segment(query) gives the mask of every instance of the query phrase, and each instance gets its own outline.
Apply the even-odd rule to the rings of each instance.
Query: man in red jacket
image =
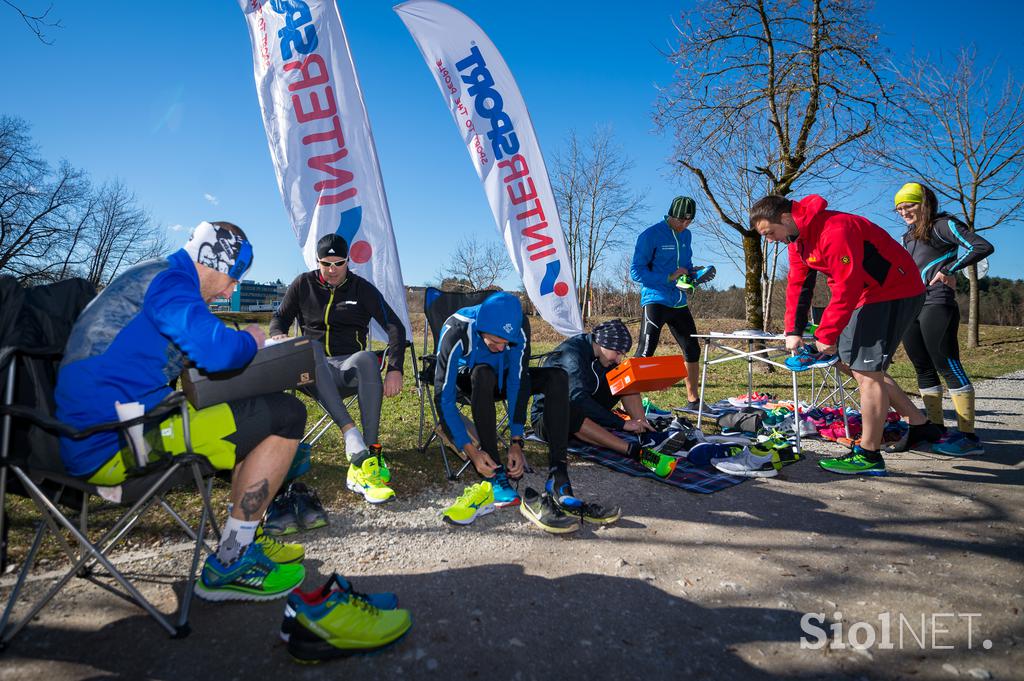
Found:
[[[788,244],[789,268],[785,325],[787,350],[795,351],[801,348],[817,272],[825,273],[832,296],[815,334],[817,352],[838,356],[850,368],[860,391],[863,428],[861,441],[847,456],[819,461],[821,467],[833,473],[885,475],[886,471],[880,448],[886,414],[890,406],[910,420],[910,442],[935,441],[942,435],[940,429],[928,421],[886,372],[906,328],[916,317],[924,301],[924,289],[916,265],[908,252],[877,225],[857,215],[828,210],[826,200],[814,194],[796,202],[779,196],[766,196],[755,203],[750,210],[750,227],[769,240]]]

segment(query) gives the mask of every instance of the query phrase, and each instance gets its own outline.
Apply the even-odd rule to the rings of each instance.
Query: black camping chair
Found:
[[[192,451],[187,406],[183,394],[175,393],[141,417],[127,421],[100,424],[79,431],[55,419],[54,387],[60,359],[74,321],[95,292],[81,279],[24,291],[0,282],[0,323],[0,383],[4,397],[0,406],[0,534],[6,538],[8,526],[4,514],[7,492],[29,497],[42,518],[0,619],[0,651],[74,577],[84,578],[141,606],[173,639],[189,635],[189,611],[201,551],[211,551],[204,541],[208,523],[216,536],[210,499],[213,477],[208,461]],[[159,611],[108,558],[111,551],[124,540],[148,509],[162,507],[195,543],[176,619]],[[81,439],[100,431],[118,430],[126,433],[129,427],[169,417],[176,412],[182,414],[186,454],[146,463],[144,453],[135,452],[135,466],[122,486],[102,488],[66,474],[59,453],[59,436]],[[44,538],[50,533],[71,562],[70,568],[19,619],[8,626]],[[195,530],[168,504],[165,495],[173,486],[192,486],[201,496],[203,508]],[[122,513],[113,525],[96,540],[90,539],[89,519],[102,510]],[[12,305],[19,309],[18,315],[10,314]]]
[[[448,441],[443,431],[433,398],[433,385],[437,360],[436,351],[441,330],[446,320],[460,309],[480,304],[496,291],[448,292],[429,286],[424,293],[424,314],[426,319],[423,341],[423,353],[418,359],[417,378],[417,389],[420,400],[420,419],[417,449],[424,454],[433,442],[437,442],[441,453],[447,478],[456,481],[469,466],[471,462]],[[453,474],[448,455],[448,449],[463,461],[462,466]],[[434,425],[424,440],[426,420],[425,416],[428,403]],[[460,392],[457,399],[462,406],[469,406],[468,397]],[[508,416],[506,412],[499,420],[499,430],[507,423]],[[428,332],[433,343],[434,353],[428,353]],[[524,316],[524,324],[529,337],[529,319]],[[417,362],[416,355],[413,351],[413,362]]]

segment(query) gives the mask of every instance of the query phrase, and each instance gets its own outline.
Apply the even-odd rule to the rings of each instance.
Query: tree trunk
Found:
[[[746,265],[744,302],[745,306],[746,320],[750,328],[762,330],[764,321],[762,302],[762,284],[763,262],[761,248],[762,238],[756,231],[750,230],[743,233],[744,260]]]
[[[968,347],[972,348],[976,348],[980,346],[979,330],[979,313],[980,299],[978,287],[977,266],[972,264],[967,270],[969,285],[968,328]]]

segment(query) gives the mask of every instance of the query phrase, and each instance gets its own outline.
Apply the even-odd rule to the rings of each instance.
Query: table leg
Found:
[[[708,358],[710,351],[711,343],[710,339],[705,339],[705,351],[703,354],[703,362],[699,393],[699,399],[697,425],[698,431],[701,427],[702,420],[707,369],[708,363]]]

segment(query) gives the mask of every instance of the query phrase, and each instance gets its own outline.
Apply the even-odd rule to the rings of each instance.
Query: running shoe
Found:
[[[374,444],[369,446],[370,455],[375,457],[379,460],[380,476],[382,481],[386,484],[390,484],[392,476],[392,473],[388,463],[383,454],[381,444]]]
[[[395,491],[386,485],[381,476],[379,461],[375,456],[369,456],[358,466],[350,464],[347,476],[347,485],[348,489],[363,496],[368,503],[375,504],[383,503],[395,497]]]
[[[978,437],[958,432],[954,432],[943,442],[934,444],[932,448],[934,452],[950,456],[962,457],[969,456],[978,456],[984,454],[984,449]]]
[[[298,445],[290,467],[285,477],[285,482],[289,482],[308,472],[311,466],[311,445],[307,443],[301,442]]]
[[[692,278],[687,275],[682,275],[677,279],[675,284],[676,288],[688,293],[695,290],[695,283]]]
[[[823,368],[831,366],[838,362],[839,358],[837,354],[827,354],[818,352],[816,348],[810,345],[805,345],[799,353],[785,359],[785,366],[795,372],[800,372],[816,368]]]
[[[251,542],[236,560],[227,565],[222,564],[215,554],[208,556],[195,587],[195,596],[208,601],[258,601],[273,600],[285,596],[293,589],[302,583],[306,572],[301,564],[279,564],[266,557],[259,543]]]
[[[295,500],[289,488],[278,493],[268,508],[263,523],[263,528],[266,534],[274,536],[283,536],[293,534],[299,531],[299,525],[295,510]]]
[[[449,524],[464,525],[471,524],[478,516],[488,514],[494,511],[494,496],[491,482],[485,480],[465,488],[463,494],[459,496],[454,503],[443,511],[443,520]]]
[[[903,452],[918,448],[923,445],[940,442],[944,434],[943,429],[929,420],[924,424],[914,425],[910,425],[907,432],[906,440],[899,443],[889,448],[889,451],[898,452]]]
[[[289,637],[288,652],[296,661],[304,663],[316,663],[321,661],[379,649],[397,641],[411,628],[412,620],[409,611],[404,609],[383,610],[352,594],[334,590],[316,611],[298,611],[295,620],[296,625]]]
[[[296,618],[298,612],[304,612],[310,620],[323,618],[329,597],[337,591],[362,600],[381,610],[395,610],[398,605],[397,595],[391,592],[384,592],[365,594],[355,591],[351,583],[338,573],[333,573],[322,587],[307,592],[301,591],[298,587],[292,590],[287,599],[279,635],[286,643],[297,627]]]
[[[696,268],[692,276],[692,283],[696,286],[698,286],[709,282],[715,278],[717,272],[715,266],[702,266]]]
[[[864,454],[859,445],[854,447],[850,454],[841,457],[821,459],[818,466],[829,472],[846,475],[860,475],[883,476],[887,474],[884,460],[880,458],[876,461],[869,460]]]
[[[651,414],[665,416],[671,416],[671,412],[661,408],[656,405],[647,397],[642,397],[642,405],[646,414],[650,415]]]
[[[685,407],[677,408],[678,411],[697,415],[701,415],[711,418],[716,418],[721,415],[720,411],[713,408],[708,404],[704,404],[702,410],[701,407],[700,400],[694,400],[687,403]]]
[[[686,455],[686,459],[692,464],[698,466],[707,466],[711,464],[711,460],[728,456],[730,451],[727,446],[718,443],[704,442],[696,445],[691,448]]]
[[[531,522],[547,532],[555,534],[564,534],[577,531],[580,527],[580,522],[575,518],[564,513],[552,499],[549,495],[539,493],[531,487],[526,487],[520,509],[521,514]]]
[[[326,526],[328,522],[326,513],[316,491],[300,482],[293,482],[289,490],[293,497],[295,506],[295,513],[300,527],[304,530],[310,530]]]
[[[554,490],[554,479],[549,477],[545,485],[546,493],[565,514],[572,516],[578,516],[581,520],[595,524],[610,524],[621,518],[621,511],[619,507],[610,508],[595,502],[588,502],[574,495],[570,485],[564,484],[559,491]]]
[[[520,497],[517,491],[511,484],[504,466],[499,466],[491,480],[495,508],[504,508],[520,504]]]
[[[675,470],[678,460],[678,458],[645,448],[640,448],[639,457],[640,464],[654,473],[657,477],[666,478]]]
[[[265,533],[263,527],[257,527],[254,542],[260,546],[267,558],[278,564],[287,564],[300,562],[304,557],[304,549],[301,544],[284,542],[274,537]]]
[[[759,453],[752,452],[749,447],[745,447],[740,451],[732,456],[712,459],[711,463],[717,470],[735,476],[765,478],[778,476],[778,471],[773,463],[774,455],[770,450],[763,450]]]

